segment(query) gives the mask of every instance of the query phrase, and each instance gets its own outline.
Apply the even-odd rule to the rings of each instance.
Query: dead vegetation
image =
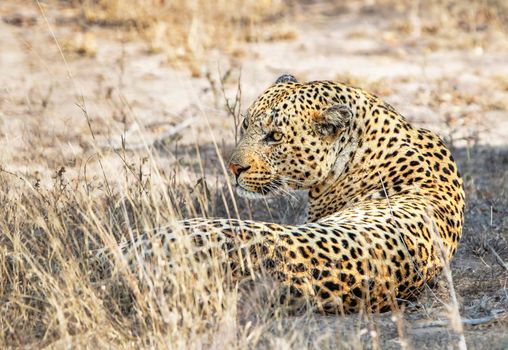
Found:
[[[148,54],[164,53],[167,63],[182,68],[189,68],[194,76],[202,76],[202,65],[209,59],[210,51],[219,50],[233,57],[241,57],[243,53],[242,46],[245,42],[255,42],[293,39],[296,33],[289,22],[291,9],[287,7],[284,0],[242,1],[201,1],[103,0],[85,0],[81,1],[72,1],[65,8],[72,13],[68,19],[78,22],[82,29],[73,40],[69,48],[77,53],[90,55],[95,52],[93,37],[86,29],[92,26],[117,29],[121,28],[126,38],[131,39],[138,37],[145,41]]]
[[[419,114],[408,108],[408,117],[419,125],[438,126],[453,148],[464,178],[468,202],[463,240],[449,274],[400,312],[379,315],[325,316],[308,313],[288,316],[282,309],[267,307],[274,297],[270,281],[253,286],[229,284],[227,271],[213,260],[207,265],[184,259],[179,269],[171,270],[163,263],[157,274],[142,277],[129,270],[116,252],[119,244],[138,232],[152,231],[182,217],[207,216],[235,217],[234,201],[241,217],[288,223],[302,222],[305,215],[304,195],[265,202],[253,202],[235,198],[229,191],[221,161],[233,147],[239,114],[259,91],[255,80],[270,81],[280,69],[271,67],[280,39],[299,39],[313,20],[353,18],[374,24],[375,31],[344,30],[344,37],[360,41],[372,38],[389,48],[361,49],[355,58],[368,56],[380,62],[393,56],[411,61],[428,52],[455,51],[480,55],[497,50],[506,56],[506,5],[501,1],[353,1],[347,6],[334,2],[230,1],[169,1],[86,0],[39,2],[69,63],[63,74],[54,67],[63,65],[59,53],[44,55],[54,49],[54,40],[30,39],[26,33],[49,30],[37,6],[2,3],[4,24],[20,30],[15,37],[50,74],[42,75],[33,61],[18,77],[33,76],[34,81],[0,90],[0,134],[3,150],[0,166],[0,309],[0,347],[29,348],[270,348],[442,348],[447,346],[501,349],[507,347],[508,273],[508,150],[505,142],[492,147],[484,145],[506,118],[507,81],[502,70],[483,74],[489,64],[478,66],[469,85],[455,75],[432,76],[405,72],[391,79],[370,76],[368,71],[333,70],[327,65],[327,78],[348,82],[379,94],[398,107],[406,104],[425,109]],[[172,108],[182,95],[168,102],[163,98],[177,91],[180,85],[172,85],[175,75],[166,75],[160,95],[147,87],[158,83],[154,76],[164,73],[168,63],[193,75],[201,84],[191,92],[195,103],[178,110]],[[269,61],[253,74],[231,62],[224,68],[202,69],[221,54],[236,62]],[[71,80],[58,80],[58,73],[67,76],[67,68],[76,74],[73,82],[83,87],[83,96],[76,96]],[[93,254],[104,246],[112,253],[109,259],[98,264]],[[141,141],[132,142],[139,133],[162,128],[155,138],[138,137]],[[300,76],[312,75],[307,66],[290,66]],[[87,69],[104,64],[112,75]],[[133,72],[147,66],[148,73],[132,78]],[[348,43],[330,40],[329,45],[341,44],[339,58]],[[74,108],[82,99],[87,102],[87,110]],[[267,54],[251,48],[269,44]],[[307,43],[299,43],[290,54],[297,54]],[[115,52],[112,65],[103,57]],[[141,60],[131,52],[141,46]],[[311,60],[327,51],[310,52]],[[162,57],[159,65],[150,65],[154,57]],[[433,114],[442,117],[435,123],[428,121]],[[331,34],[324,29],[316,40]],[[154,110],[155,119],[141,110]],[[283,63],[292,58],[284,50]],[[112,143],[109,134],[120,136]],[[130,86],[143,86],[132,93]]]

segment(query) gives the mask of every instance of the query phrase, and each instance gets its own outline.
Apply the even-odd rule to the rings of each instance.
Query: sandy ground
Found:
[[[213,51],[203,67],[201,77],[193,77],[186,69],[178,69],[167,63],[165,54],[149,54],[143,41],[123,41],[120,29],[89,28],[96,43],[96,57],[88,57],[64,51],[64,60],[54,39],[63,47],[75,38],[76,26],[67,12],[47,7],[48,24],[35,6],[0,2],[0,45],[0,166],[33,181],[51,182],[51,176],[63,166],[70,178],[82,176],[86,167],[88,177],[99,176],[103,172],[112,177],[122,169],[122,163],[112,149],[119,146],[123,135],[127,147],[141,147],[139,151],[129,153],[128,157],[134,162],[144,157],[143,144],[150,145],[164,133],[190,120],[183,129],[155,148],[156,164],[162,168],[169,168],[186,153],[194,154],[197,139],[208,172],[216,174],[219,183],[222,177],[215,150],[215,144],[225,157],[234,143],[233,119],[225,112],[224,101],[218,82],[219,72],[233,72],[225,84],[226,96],[234,98],[241,71],[242,106],[246,106],[281,73],[290,72],[302,80],[324,79],[349,81],[381,95],[415,124],[439,132],[452,145],[465,179],[468,201],[465,232],[453,269],[463,317],[473,320],[500,314],[498,319],[466,327],[466,338],[471,348],[503,349],[508,347],[507,317],[508,303],[508,271],[499,264],[508,261],[508,38],[502,35],[466,48],[442,46],[438,39],[399,34],[393,27],[397,14],[355,10],[335,11],[326,6],[310,5],[293,25],[297,37],[291,41],[245,44],[241,58],[232,59]],[[445,319],[445,307],[430,295],[407,313],[406,333],[411,344],[422,348],[441,348],[453,342],[454,336],[448,327],[427,325],[426,320]],[[253,204],[256,218],[280,221],[301,220],[303,209],[298,205],[288,206],[274,200],[269,209],[265,204]],[[347,338],[348,330],[366,327],[361,317],[339,319],[317,318],[315,328],[307,330],[317,337],[321,328],[331,327]],[[378,323],[382,348],[400,348],[394,320],[382,315]],[[376,333],[367,327],[361,338],[368,345]],[[105,156],[104,170],[100,169],[93,155],[100,151]],[[193,181],[200,176],[189,167],[182,179]],[[445,288],[439,285],[431,293],[445,298]],[[14,13],[22,19],[20,25],[8,20]],[[83,99],[86,107],[85,112],[79,105]],[[297,317],[287,322],[300,322]]]
[[[506,114],[508,87],[508,45],[506,37],[501,37],[489,47],[473,46],[467,49],[429,48],[428,40],[399,34],[393,30],[393,15],[386,18],[383,13],[350,11],[329,14],[329,7],[313,5],[306,9],[306,16],[293,25],[297,35],[295,40],[244,45],[241,59],[232,60],[213,51],[201,68],[204,76],[192,79],[189,72],[169,66],[165,54],[149,55],[143,42],[123,41],[121,29],[111,30],[94,27],[90,29],[96,48],[96,56],[91,58],[65,52],[65,61],[59,51],[55,38],[63,49],[77,39],[76,26],[68,12],[47,8],[49,27],[35,6],[18,6],[1,2],[0,12],[7,20],[15,14],[22,16],[22,26],[0,22],[0,47],[8,48],[0,51],[0,75],[2,79],[0,94],[2,164],[9,165],[9,169],[30,176],[36,171],[46,175],[64,165],[72,172],[82,157],[96,152],[97,145],[120,145],[122,134],[128,145],[150,144],[158,134],[189,118],[194,118],[190,127],[179,135],[181,144],[192,144],[197,136],[201,142],[229,143],[234,132],[232,118],[225,113],[223,96],[218,83],[219,72],[233,71],[225,85],[226,95],[231,99],[235,97],[238,76],[241,72],[242,104],[244,108],[281,73],[290,72],[302,80],[328,79],[348,81],[378,93],[416,124],[437,131],[450,141],[462,146],[476,144],[500,146],[507,143],[508,119]],[[85,104],[87,117],[78,105],[82,97]],[[32,158],[43,158],[44,162],[31,163]],[[112,172],[119,164],[112,159]],[[93,141],[88,121],[97,139]]]

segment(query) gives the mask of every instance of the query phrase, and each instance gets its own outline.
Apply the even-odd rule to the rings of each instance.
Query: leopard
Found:
[[[214,244],[225,252],[230,264],[236,269],[238,278],[247,278],[260,271],[268,272],[286,292],[283,299],[291,305],[300,305],[309,299],[316,310],[326,313],[382,312],[394,309],[402,302],[414,299],[449,266],[458,246],[464,222],[465,195],[459,169],[444,141],[434,132],[412,126],[407,119],[382,99],[359,88],[332,81],[299,82],[293,75],[284,74],[263,92],[247,110],[241,123],[240,138],[227,165],[231,180],[231,186],[239,196],[251,199],[261,199],[283,195],[289,191],[307,191],[308,218],[304,224],[282,224],[232,218],[197,218],[184,220],[154,236],[168,251],[178,238],[191,237],[196,248]],[[154,248],[145,236],[142,241],[147,252]],[[175,236],[177,229],[184,233]]]

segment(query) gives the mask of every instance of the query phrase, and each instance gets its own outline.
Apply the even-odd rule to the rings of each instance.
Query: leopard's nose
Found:
[[[249,169],[252,166],[243,166],[239,164],[232,162],[230,162],[228,166],[233,175],[238,178],[239,175],[243,172]]]

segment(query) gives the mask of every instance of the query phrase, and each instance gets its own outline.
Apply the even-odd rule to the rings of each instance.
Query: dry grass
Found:
[[[400,27],[406,29],[408,33],[413,33],[418,35],[426,33],[445,35],[452,37],[459,31],[463,33],[477,33],[485,31],[490,31],[502,29],[506,30],[508,10],[507,4],[503,1],[497,0],[481,0],[465,1],[455,0],[403,1],[381,0],[373,2],[381,6],[387,6],[398,12],[407,14],[407,24]]]
[[[234,328],[236,289],[223,283],[225,273],[215,264],[213,268],[187,260],[176,270],[160,269],[159,274],[142,281],[128,270],[122,260],[116,260],[114,256],[98,265],[94,262],[92,250],[105,246],[111,247],[134,230],[149,231],[175,219],[174,201],[181,201],[184,195],[177,195],[169,177],[161,177],[159,187],[152,186],[150,179],[156,175],[139,168],[139,173],[125,168],[125,185],[115,189],[106,179],[93,185],[84,181],[68,182],[63,171],[55,175],[54,185],[49,191],[2,173],[3,216],[1,224],[2,238],[0,296],[2,303],[1,344],[28,344],[38,339],[41,345],[60,339],[82,345],[88,344],[90,336],[103,344],[130,346],[150,346],[176,348],[210,346],[213,341],[231,345],[247,341],[231,333],[226,337],[210,337],[223,329]],[[189,211],[200,212],[198,205]],[[197,198],[187,191],[186,197]]]
[[[55,131],[44,133],[46,119],[33,117],[33,130],[41,132],[40,139],[31,139],[30,154],[24,154],[23,162],[55,169],[50,186],[40,182],[37,174],[10,171],[12,164],[3,164],[0,174],[0,199],[3,207],[0,223],[0,347],[112,348],[316,348],[401,348],[463,345],[464,340],[478,347],[496,344],[507,324],[506,317],[479,323],[480,327],[492,327],[490,331],[463,325],[459,318],[481,320],[496,312],[508,309],[507,277],[504,265],[508,260],[508,205],[507,180],[508,158],[506,149],[465,148],[455,150],[465,179],[469,203],[463,240],[458,254],[444,280],[421,298],[419,302],[393,314],[326,317],[309,313],[289,317],[283,309],[267,307],[274,298],[272,284],[262,281],[255,290],[249,285],[237,285],[229,281],[229,272],[214,259],[202,264],[183,256],[176,268],[169,268],[166,256],[159,256],[163,263],[145,277],[129,269],[117,251],[119,244],[139,232],[151,232],[183,217],[208,216],[236,216],[231,206],[235,198],[223,184],[226,180],[218,159],[227,155],[233,145],[191,144],[168,169],[159,160],[177,148],[178,142],[168,140],[169,146],[132,153],[123,149],[107,154],[86,133],[86,148],[75,158],[86,164],[119,160],[123,167],[101,177],[90,177],[80,166],[76,176],[69,175],[57,153],[49,153],[42,142],[53,147]],[[100,38],[95,29],[120,33],[121,40],[142,38],[148,52],[165,54],[171,64],[192,69],[194,75],[201,75],[200,65],[216,49],[238,58],[247,42],[292,38],[291,13],[280,1],[171,1],[83,0],[49,4],[65,9],[77,32],[63,49],[86,56],[94,56]],[[487,45],[482,36],[506,29],[506,10],[503,1],[443,2],[397,2],[391,1],[357,2],[365,9],[397,10],[399,15],[384,40],[420,39],[436,49],[446,45],[454,49]],[[239,217],[284,222],[301,222],[303,197],[288,206],[284,199],[263,203],[238,200]],[[450,81],[436,87],[437,95],[415,99],[414,103],[429,104],[440,112],[446,112],[445,106],[484,102],[482,97],[459,91],[446,97]],[[394,90],[383,80],[370,80],[342,73],[337,79],[366,87],[381,95],[392,95]],[[220,112],[233,115],[229,128],[237,126],[240,108],[233,94],[229,104]],[[55,91],[41,91],[40,110],[28,110],[36,116],[45,114]],[[185,170],[197,173],[198,181],[184,186],[181,181]],[[115,114],[123,121],[130,106],[122,99]],[[104,247],[112,254],[99,263],[95,258],[95,250]],[[491,78],[506,92],[506,79],[500,75]],[[8,121],[0,114],[1,136],[10,133],[1,123]],[[70,142],[71,131],[63,129],[64,142]],[[106,128],[96,120],[91,120],[95,129]],[[214,93],[222,99],[221,87],[216,85]],[[433,326],[415,327],[422,320]],[[450,133],[457,127],[451,120]],[[454,41],[464,35],[467,41]]]
[[[217,48],[233,57],[242,55],[242,44],[246,42],[268,41],[294,39],[295,32],[289,23],[291,11],[285,5],[284,0],[238,0],[230,1],[220,0],[208,1],[200,0],[196,1],[132,0],[86,0],[71,2],[71,10],[78,10],[75,15],[76,19],[89,25],[96,25],[108,28],[121,28],[135,37],[139,36],[146,42],[148,53],[164,53],[167,57],[167,62],[177,66],[190,68],[194,76],[202,75],[201,66]],[[79,51],[84,49],[78,45]]]
[[[288,348],[307,346],[317,347],[333,334],[325,334],[315,344],[286,319],[284,310],[265,307],[275,301],[271,284],[260,282],[258,287],[234,284],[218,257],[197,261],[188,257],[186,243],[179,243],[172,247],[171,261],[166,254],[159,253],[155,267],[147,272],[131,271],[118,249],[120,244],[142,232],[154,232],[181,217],[181,213],[186,216],[216,215],[219,210],[228,210],[232,199],[225,188],[210,193],[204,179],[193,188],[174,185],[176,166],[170,174],[161,174],[151,162],[144,161],[135,167],[126,165],[123,171],[123,185],[112,183],[105,178],[97,182],[67,179],[64,168],[55,174],[53,186],[48,189],[3,170],[0,178],[3,207],[0,229],[3,234],[0,238],[0,300],[2,307],[2,321],[0,325],[0,343],[2,347],[15,345],[87,347],[91,346],[128,348],[149,347],[174,349],[187,348],[240,348],[281,346]],[[105,247],[108,252],[97,261],[97,252]],[[306,322],[312,322],[313,315],[305,314]],[[250,210],[242,205],[242,212]]]
[[[362,10],[368,12],[377,12],[388,15],[396,15],[388,29],[379,35],[389,44],[394,44],[398,42],[404,42],[413,46],[424,47],[429,51],[434,51],[445,48],[454,50],[461,49],[474,49],[479,53],[488,48],[495,48],[504,41],[502,38],[508,30],[508,4],[501,0],[474,0],[470,1],[452,0],[430,0],[426,1],[418,0],[397,1],[389,0],[379,0],[371,2],[362,2]],[[362,32],[351,35],[363,36]]]

